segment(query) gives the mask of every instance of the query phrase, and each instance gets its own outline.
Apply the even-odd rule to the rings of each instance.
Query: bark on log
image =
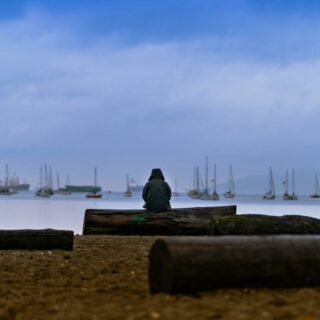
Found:
[[[251,235],[284,234],[320,234],[320,219],[305,216],[292,215],[276,216],[260,215],[252,214],[244,214],[246,215],[241,215],[225,217],[211,217],[211,235]]]
[[[210,231],[210,220],[212,216],[228,215],[232,215],[236,214],[236,206],[221,206],[218,207],[184,208],[174,209],[161,213],[156,213],[145,210],[107,210],[87,209],[85,213],[83,231],[84,235],[94,234],[141,235],[208,235]]]
[[[316,286],[320,285],[320,236],[299,236],[280,235],[276,236],[233,236],[211,237],[175,237],[168,239],[157,239],[151,249],[149,260],[149,281],[151,294],[163,292],[171,293],[191,293],[229,287],[277,287]]]
[[[73,231],[57,230],[52,229],[36,230],[31,230],[28,229],[24,230],[0,230],[0,250],[22,249],[35,250],[33,249],[44,250],[51,250],[55,249],[68,250],[73,250],[73,243],[74,235]]]

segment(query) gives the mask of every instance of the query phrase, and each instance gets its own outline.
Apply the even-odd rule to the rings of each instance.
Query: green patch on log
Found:
[[[145,222],[146,220],[145,216],[143,215],[137,215],[132,217],[132,221],[137,222]]]

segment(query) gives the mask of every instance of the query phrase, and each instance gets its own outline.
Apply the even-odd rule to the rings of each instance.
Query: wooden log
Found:
[[[251,214],[245,214],[236,216],[214,217],[211,218],[211,235],[251,235],[284,234],[320,234],[320,219],[318,219],[306,216],[292,215],[274,216]]]
[[[151,294],[163,292],[170,293],[191,293],[229,287],[281,287],[320,286],[320,236],[279,235],[277,236],[232,236],[210,237],[177,237],[156,240],[152,246],[149,258],[149,281]]]
[[[174,209],[161,213],[156,213],[145,210],[109,210],[87,209],[85,213],[83,231],[84,235],[94,234],[141,235],[208,235],[210,230],[210,220],[212,216],[228,215],[232,215],[236,214],[236,206],[221,206],[218,207],[184,208]]]
[[[73,231],[57,230],[51,229],[37,230],[33,230],[28,229],[24,230],[0,230],[0,250],[22,249],[35,250],[35,249],[42,250],[50,250],[54,249],[69,250],[73,250],[73,243],[74,235]]]

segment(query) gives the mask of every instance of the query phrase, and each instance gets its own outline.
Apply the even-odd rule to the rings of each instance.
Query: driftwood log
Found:
[[[320,219],[318,219],[306,216],[291,215],[279,216],[274,216],[250,214],[222,217],[211,217],[211,235],[245,235],[290,234],[320,234]]]
[[[161,213],[156,213],[144,210],[111,210],[87,209],[85,213],[83,228],[83,235],[95,234],[140,235],[206,235],[210,234],[210,220],[212,216],[236,215],[236,206],[221,206],[219,207],[180,208]]]
[[[25,230],[0,230],[0,250],[22,249],[35,250],[33,249],[46,250],[58,249],[65,250],[73,250],[73,243],[74,235],[73,231],[57,230],[52,229],[36,230],[31,230],[27,229]]]
[[[156,240],[151,249],[149,260],[149,278],[150,290],[152,294],[161,292],[172,293],[190,293],[228,287],[253,287],[257,286],[276,287],[305,286],[320,286],[320,236],[294,236],[284,235],[282,236],[233,236],[211,237],[177,237]]]

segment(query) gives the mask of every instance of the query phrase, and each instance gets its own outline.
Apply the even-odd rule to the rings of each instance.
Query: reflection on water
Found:
[[[144,202],[141,198],[141,194],[134,194],[131,198],[125,197],[120,193],[104,193],[102,199],[87,199],[84,194],[79,193],[70,195],[55,195],[49,198],[39,198],[35,197],[33,192],[21,192],[16,195],[8,196],[0,196],[0,229],[20,229],[31,228],[36,229],[51,228],[72,230],[78,234],[82,233],[83,218],[85,210],[89,208],[120,209],[127,209],[142,208]],[[284,201],[280,199],[270,200],[263,200],[258,196],[239,196],[234,199],[223,199],[219,201],[212,201],[196,200],[189,198],[182,193],[181,196],[173,198],[171,202],[172,207],[179,207],[210,206],[236,204],[238,209],[238,213],[255,213],[275,215],[294,214],[305,215],[320,218],[320,200],[306,197],[301,197],[296,201]]]

